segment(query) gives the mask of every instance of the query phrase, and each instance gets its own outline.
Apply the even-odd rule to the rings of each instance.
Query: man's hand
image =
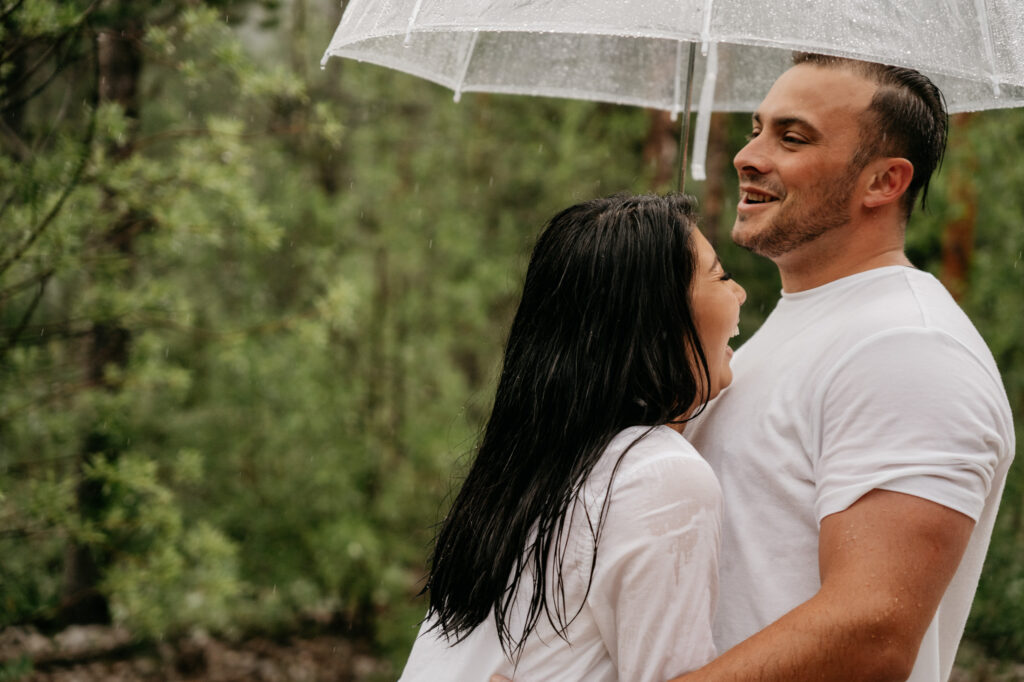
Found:
[[[903,493],[874,490],[845,510],[822,519],[819,537],[819,559],[822,587],[814,597],[699,670],[675,679],[679,682],[727,681],[756,679],[761,682],[821,679],[836,681],[905,680],[911,673],[920,644],[968,543],[974,523],[969,517],[936,503]]]
[[[969,517],[934,502],[902,493],[874,490],[847,509],[822,519],[819,537],[819,560],[822,586],[816,596],[697,671],[675,678],[672,682],[731,682],[755,679],[761,682],[790,682],[796,679],[823,679],[854,682],[905,680],[911,673],[920,644],[967,545],[974,523]],[[513,682],[502,675],[493,675],[489,682]]]

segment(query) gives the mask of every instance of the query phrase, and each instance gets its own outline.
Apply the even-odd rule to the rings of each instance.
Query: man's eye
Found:
[[[750,141],[757,137],[760,131],[754,130],[753,130],[745,136],[746,141]]]
[[[796,144],[805,144],[806,142],[803,138],[788,134],[783,136],[782,140],[787,143]]]
[[[725,270],[720,278],[723,281],[725,281],[733,279],[733,275]]]

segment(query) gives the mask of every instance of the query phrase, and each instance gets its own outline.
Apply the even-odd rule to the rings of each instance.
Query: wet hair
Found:
[[[429,591],[429,616],[449,640],[460,641],[493,613],[503,649],[515,658],[543,613],[561,637],[576,615],[565,602],[562,560],[568,540],[566,516],[590,472],[616,434],[627,427],[681,422],[692,407],[706,405],[711,378],[691,311],[690,294],[698,260],[692,236],[696,218],[695,200],[683,195],[613,196],[573,205],[552,218],[536,244],[528,267],[521,300],[510,330],[494,404],[473,464],[436,538],[425,591]],[[512,609],[523,590],[528,603],[524,630],[512,632]],[[607,502],[590,524],[594,542],[591,579]]]
[[[869,161],[883,156],[907,158],[913,166],[913,178],[902,199],[905,218],[909,218],[919,193],[924,208],[931,176],[941,163],[946,148],[948,119],[944,97],[939,89],[924,75],[914,69],[797,51],[793,57],[794,65],[807,63],[828,68],[849,68],[877,84],[878,88],[869,106],[862,116],[860,126],[860,144],[852,163],[855,168],[863,168]]]

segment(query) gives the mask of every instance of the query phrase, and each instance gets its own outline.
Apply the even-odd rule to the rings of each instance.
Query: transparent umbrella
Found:
[[[788,67],[793,49],[912,67],[925,73],[944,91],[951,112],[1024,106],[1024,0],[774,0],[768,3],[745,0],[350,0],[322,62],[335,55],[375,63],[422,77],[452,89],[457,101],[464,92],[512,93],[605,101],[667,110],[689,122],[691,91],[698,94],[693,176],[702,180],[708,118],[711,111],[753,111],[777,76]]]

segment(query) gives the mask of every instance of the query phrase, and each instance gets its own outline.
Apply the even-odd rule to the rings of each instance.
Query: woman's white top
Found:
[[[620,431],[597,462],[567,518],[568,538],[563,563],[566,611],[569,617],[580,610],[561,639],[543,612],[516,665],[505,656],[498,638],[493,613],[467,637],[453,646],[427,620],[420,629],[400,682],[487,681],[490,675],[498,672],[519,682],[566,680],[660,682],[703,665],[715,656],[711,622],[716,603],[721,505],[721,489],[710,466],[682,436],[667,427],[633,427]],[[608,491],[612,479],[609,503],[589,592],[587,587],[594,546],[590,525],[596,524]],[[510,620],[514,632],[521,631],[533,580],[525,576]],[[555,585],[552,564],[548,566],[548,586]],[[623,459],[612,477],[619,456]]]

